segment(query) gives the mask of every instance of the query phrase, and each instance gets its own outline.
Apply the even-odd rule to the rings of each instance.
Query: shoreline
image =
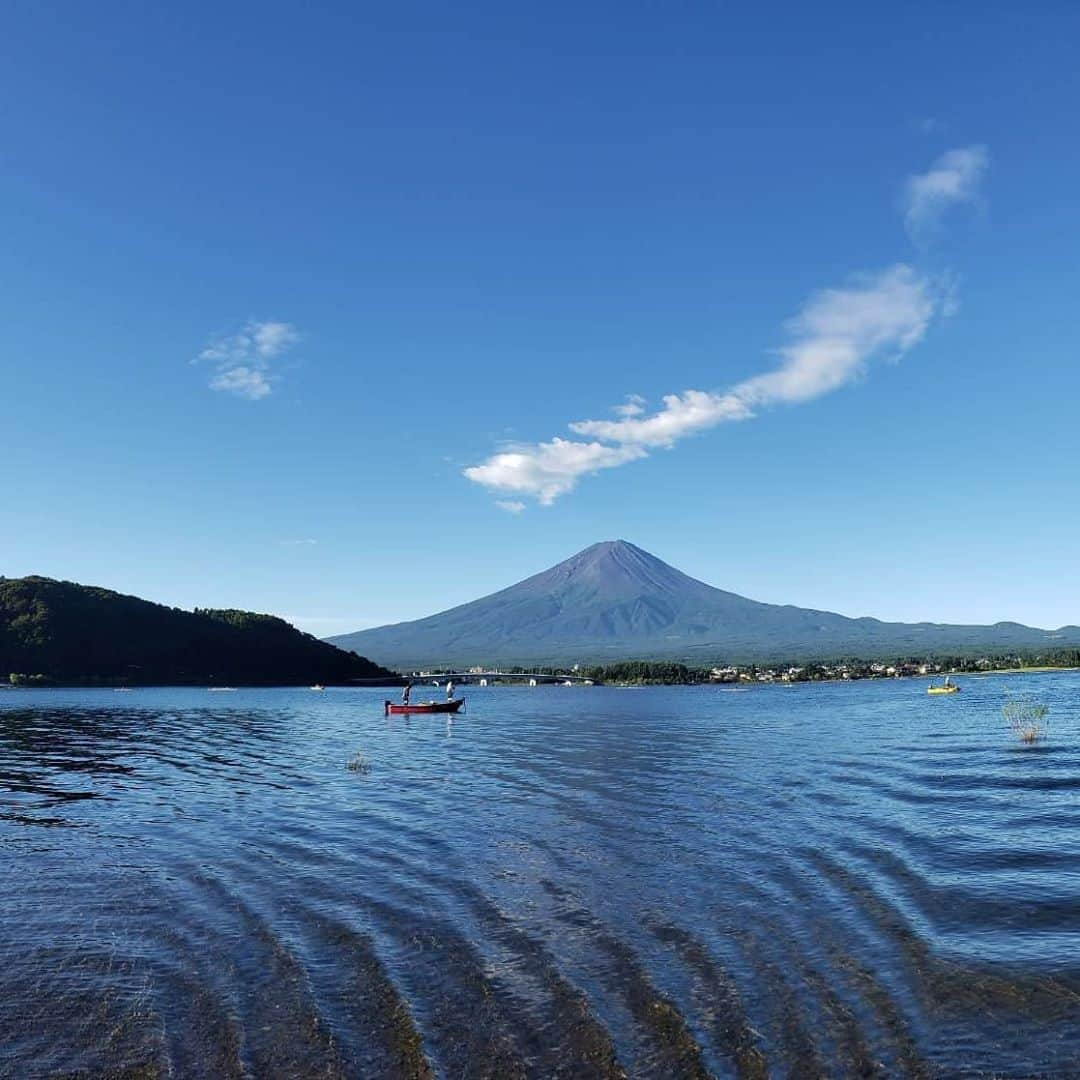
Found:
[[[983,677],[997,675],[1042,674],[1060,672],[1080,671],[1080,666],[1033,666],[1027,667],[1000,669],[972,672],[948,672],[952,675]]]
[[[597,681],[594,685],[618,688],[644,688],[674,686],[751,689],[759,687],[846,683],[867,683],[909,681],[932,681],[943,677],[983,679],[994,676],[1036,675],[1057,673],[1080,672],[1080,665],[1064,666],[1038,666],[971,671],[952,669],[926,674],[887,676],[870,675],[851,678],[835,677],[807,679],[786,679],[712,681],[708,680],[643,682],[611,680]],[[307,683],[237,683],[226,686],[202,683],[127,683],[119,682],[84,682],[28,683],[18,684],[0,683],[0,689],[13,691],[180,689],[187,690],[254,690],[261,689],[298,690],[311,688]],[[404,685],[405,676],[396,681],[382,680],[375,681],[359,680],[350,683],[332,682],[322,684],[325,689],[397,689]],[[493,680],[487,687],[462,681],[459,685],[476,689],[506,687],[537,689],[520,682]],[[541,687],[560,686],[559,676],[545,676]],[[415,685],[423,685],[424,680],[415,680]]]

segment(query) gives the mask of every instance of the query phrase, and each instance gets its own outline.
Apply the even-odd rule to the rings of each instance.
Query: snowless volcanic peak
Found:
[[[598,542],[550,569],[520,584],[554,589],[569,585],[594,589],[598,597],[614,598],[654,592],[675,592],[689,584],[699,586],[703,584],[683,574],[647,552],[624,540]]]
[[[486,597],[416,621],[375,628],[329,639],[335,644],[399,669],[480,664],[593,662],[623,659],[677,659],[699,664],[722,660],[791,660],[856,655],[864,657],[914,655],[973,648],[1032,647],[1080,643],[1080,630],[1070,626],[1052,633],[1009,623],[990,627],[887,623],[871,618],[850,618],[826,611],[757,602],[694,579],[624,539],[596,543],[551,568]]]

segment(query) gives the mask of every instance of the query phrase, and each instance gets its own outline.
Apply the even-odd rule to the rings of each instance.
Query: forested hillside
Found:
[[[0,579],[0,679],[48,681],[61,683],[224,684],[302,685],[316,683],[343,683],[358,679],[394,678],[392,673],[368,660],[304,634],[280,618],[236,610],[179,610],[100,588],[34,576],[16,579]]]

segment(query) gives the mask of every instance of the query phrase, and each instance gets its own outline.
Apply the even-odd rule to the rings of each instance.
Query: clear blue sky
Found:
[[[755,598],[900,619],[1080,623],[1076,465],[1080,457],[1080,274],[1079,9],[1073,4],[559,4],[385,5],[50,3],[8,5],[0,25],[0,324],[2,360],[0,574],[39,573],[113,587],[179,606],[236,606],[278,613],[321,635],[423,615],[509,584],[601,539],[626,537],[697,577]],[[536,463],[580,453],[612,467],[549,476]],[[694,389],[705,411],[689,418],[681,396]],[[638,394],[637,417],[612,412]]]

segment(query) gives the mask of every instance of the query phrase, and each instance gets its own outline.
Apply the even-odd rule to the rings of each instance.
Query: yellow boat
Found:
[[[959,692],[959,686],[950,683],[946,683],[942,685],[928,687],[927,693],[932,695],[943,694],[950,694]]]

